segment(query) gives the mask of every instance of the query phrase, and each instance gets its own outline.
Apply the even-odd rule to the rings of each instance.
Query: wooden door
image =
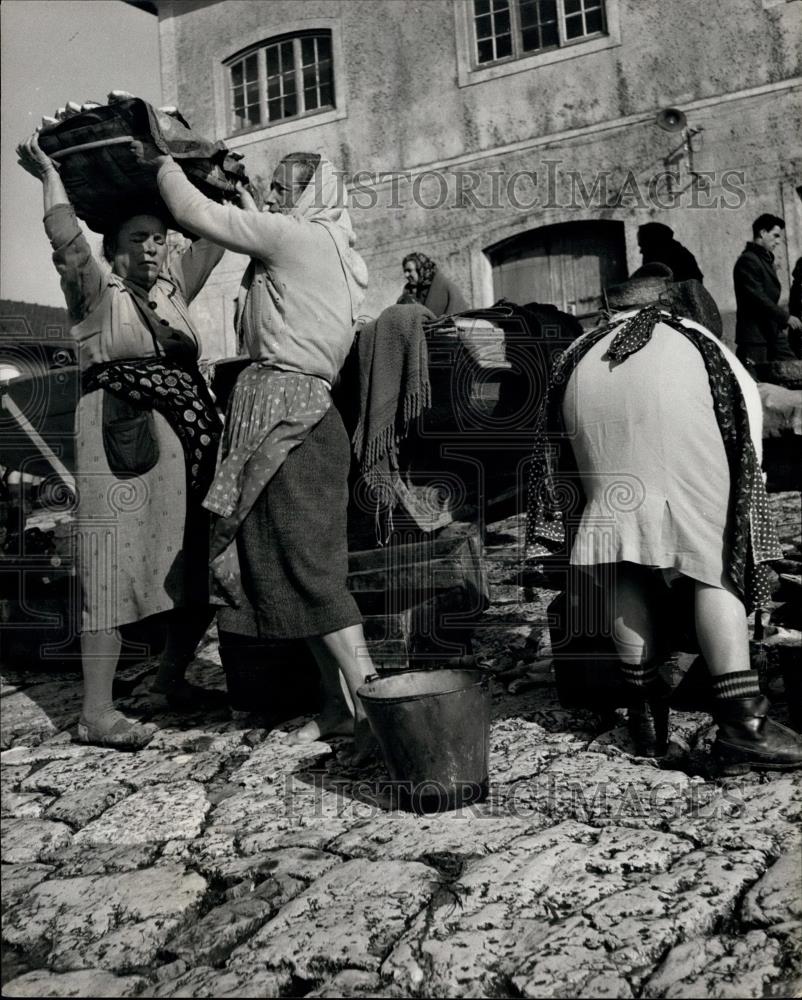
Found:
[[[530,302],[549,303],[581,319],[592,319],[601,307],[603,288],[624,280],[627,273],[623,223],[609,220],[594,220],[560,224],[527,231],[486,250],[493,267],[495,299],[503,298],[521,304]]]

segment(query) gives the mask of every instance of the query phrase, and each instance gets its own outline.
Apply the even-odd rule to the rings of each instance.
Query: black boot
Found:
[[[769,702],[764,696],[741,698],[725,698],[717,701],[714,710],[714,718],[718,726],[718,733],[712,749],[714,758],[726,774],[738,774],[753,770],[789,770],[802,767],[802,737],[790,729],[768,718]]]
[[[643,691],[642,696],[633,695],[627,711],[627,724],[629,733],[635,748],[636,755],[644,757],[663,757],[667,752],[669,729],[669,719],[668,688],[659,678]]]

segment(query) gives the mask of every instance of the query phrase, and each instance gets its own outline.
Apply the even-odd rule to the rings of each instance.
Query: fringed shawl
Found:
[[[365,483],[371,490],[377,505],[377,519],[382,506],[391,513],[396,499],[396,485],[398,481],[398,444],[406,435],[412,422],[431,404],[431,390],[428,372],[428,354],[423,323],[433,318],[428,309],[415,305],[396,305],[385,309],[375,321],[366,325],[360,332],[358,350],[360,408],[357,426],[352,439],[353,450]]]
[[[352,444],[362,474],[368,476],[383,463],[393,466],[397,453],[397,440],[405,435],[411,422],[431,405],[431,390],[428,373],[428,357],[423,322],[433,317],[425,308],[411,305],[397,306],[386,308],[375,322],[366,324],[360,334],[358,347],[360,399],[360,413]]]

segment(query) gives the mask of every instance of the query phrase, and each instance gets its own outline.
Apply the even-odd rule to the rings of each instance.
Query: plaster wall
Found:
[[[418,248],[436,259],[478,306],[493,301],[491,269],[484,249],[509,235],[556,222],[608,218],[626,222],[628,265],[633,270],[640,262],[634,234],[639,223],[653,219],[666,222],[695,254],[731,332],[734,303],[730,272],[756,215],[769,210],[787,218],[786,242],[777,263],[787,296],[789,265],[802,251],[802,216],[794,187],[802,181],[802,0],[670,0],[607,0],[611,34],[602,50],[585,43],[560,51],[556,60],[476,83],[468,72],[463,0],[159,0],[164,101],[177,104],[194,126],[207,135],[226,135],[225,60],[244,46],[283,32],[317,25],[331,27],[341,60],[337,79],[339,118],[306,118],[292,127],[261,129],[228,139],[245,155],[250,173],[267,179],[276,160],[293,149],[322,150],[353,182],[354,220],[359,246],[370,266],[371,284],[364,311],[374,314],[396,298],[401,288],[400,261],[405,252]],[[694,140],[693,167],[708,174],[708,189],[691,186],[671,205],[655,179],[663,170],[663,159],[683,138],[654,126],[655,112],[670,105],[684,109],[690,126],[702,130]],[[228,254],[196,307],[211,356],[232,353],[232,301],[246,261]],[[687,154],[680,165],[679,187],[690,183]],[[597,177],[607,190],[591,196]]]

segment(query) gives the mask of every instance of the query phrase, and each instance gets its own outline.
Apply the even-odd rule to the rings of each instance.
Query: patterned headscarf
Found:
[[[427,296],[437,269],[436,263],[422,253],[415,252],[403,257],[402,267],[411,261],[415,263],[419,277],[418,285],[412,286],[408,282],[405,286],[405,291],[414,296],[421,302],[425,302]]]

